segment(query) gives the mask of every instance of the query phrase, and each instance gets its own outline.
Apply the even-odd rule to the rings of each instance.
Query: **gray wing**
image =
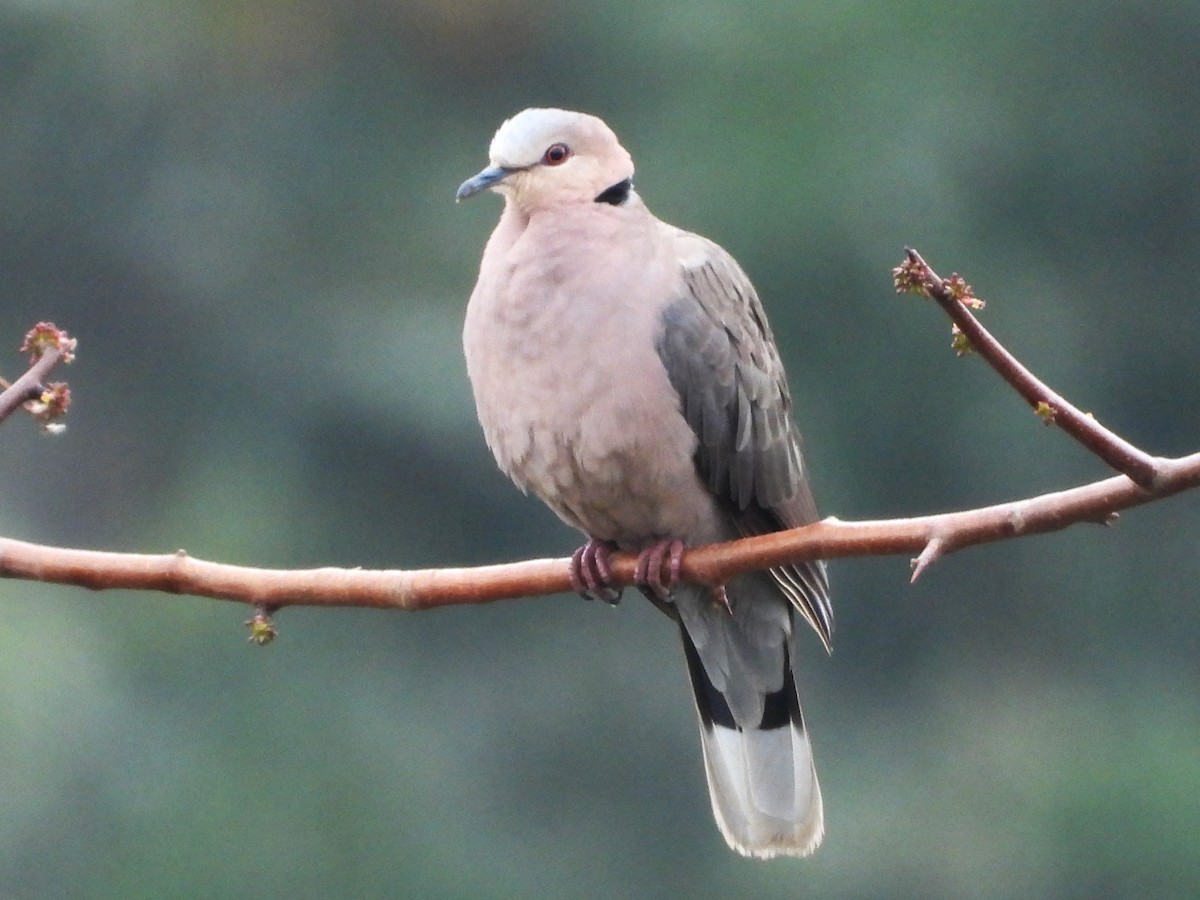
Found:
[[[716,244],[680,231],[677,238],[690,246],[683,266],[681,295],[664,309],[663,331],[656,348],[680,400],[682,412],[699,440],[694,459],[699,473],[737,527],[745,535],[767,533],[814,522],[818,516],[803,467],[799,434],[791,421],[791,401],[785,375],[765,313],[749,279],[729,254]],[[776,584],[829,647],[833,622],[824,563],[810,562],[769,570]]]

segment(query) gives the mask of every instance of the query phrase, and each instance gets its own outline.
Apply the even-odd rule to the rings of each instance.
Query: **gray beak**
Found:
[[[463,183],[456,192],[456,201],[464,200],[486,189],[493,187],[513,172],[513,169],[496,166],[486,168],[476,175]]]

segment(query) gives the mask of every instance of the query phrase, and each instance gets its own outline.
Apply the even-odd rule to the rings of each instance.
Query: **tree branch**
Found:
[[[51,322],[40,322],[26,334],[20,350],[31,353],[31,367],[11,385],[0,379],[0,424],[23,404],[49,431],[60,431],[64,427],[54,421],[66,413],[71,401],[69,386],[64,383],[45,384],[44,380],[60,362],[71,363],[78,342]]]
[[[245,567],[204,561],[180,552],[155,555],[76,550],[0,538],[0,576],[101,589],[151,590],[208,597],[274,608],[289,606],[343,606],[419,610],[442,606],[473,604],[570,591],[567,559],[544,559],[481,567],[416,570],[370,570],[329,568],[286,570]],[[923,553],[913,579],[934,559],[973,545],[1062,529],[1079,522],[1108,523],[1116,512],[1200,485],[1200,453],[1160,463],[1153,489],[1144,489],[1125,476],[1117,476],[1067,490],[982,508],[913,518],[852,522],[830,518],[806,527],[697,548],[686,553],[680,572],[685,581],[719,585],[742,573],[802,560]],[[613,575],[618,584],[631,586],[637,557],[623,553],[612,556]]]
[[[44,380],[62,359],[62,352],[54,347],[43,353],[23,375],[6,387],[0,395],[0,422],[2,422],[22,405],[41,396],[45,389]]]
[[[1174,459],[1151,457],[1103,427],[1041,383],[980,325],[963,303],[981,304],[960,277],[943,280],[911,249],[906,263],[894,271],[898,289],[924,293],[938,300],[973,347],[1041,414],[1048,403],[1055,423],[1123,474],[1070,489],[976,509],[911,518],[852,522],[830,518],[806,527],[688,550],[680,571],[684,581],[717,586],[740,574],[804,560],[913,553],[913,581],[941,556],[978,544],[1058,530],[1079,522],[1111,523],[1119,511],[1200,486],[1200,453]],[[115,589],[153,590],[223,599],[257,606],[258,614],[251,620],[252,640],[264,642],[272,636],[269,611],[292,605],[373,607],[417,610],[571,591],[567,559],[540,559],[504,565],[402,571],[323,568],[307,570],[281,570],[233,566],[196,559],[181,550],[172,554],[148,555],[59,548],[0,538],[0,576],[80,586],[96,590]],[[632,585],[637,557],[623,553],[612,556],[612,569],[616,585]]]
[[[933,271],[915,249],[906,248],[907,263],[895,271],[898,290],[917,290],[936,300],[975,351],[989,363],[1046,422],[1053,422],[1113,468],[1145,487],[1152,486],[1160,462],[1098,423],[1094,417],[1080,410],[1037,378],[989,333],[967,307],[968,302],[979,308],[984,303],[974,296],[969,285],[955,274],[945,281]]]

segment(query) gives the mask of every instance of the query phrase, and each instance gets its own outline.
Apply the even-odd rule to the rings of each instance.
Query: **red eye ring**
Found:
[[[571,155],[571,150],[567,144],[558,142],[551,145],[545,152],[542,159],[543,163],[550,166],[555,166],[560,165],[568,160]]]

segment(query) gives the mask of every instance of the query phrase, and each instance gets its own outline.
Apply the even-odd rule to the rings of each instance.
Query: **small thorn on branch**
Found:
[[[927,543],[919,555],[910,561],[913,571],[909,584],[915,583],[928,567],[941,558],[944,553],[945,540],[940,536],[934,536]]]

